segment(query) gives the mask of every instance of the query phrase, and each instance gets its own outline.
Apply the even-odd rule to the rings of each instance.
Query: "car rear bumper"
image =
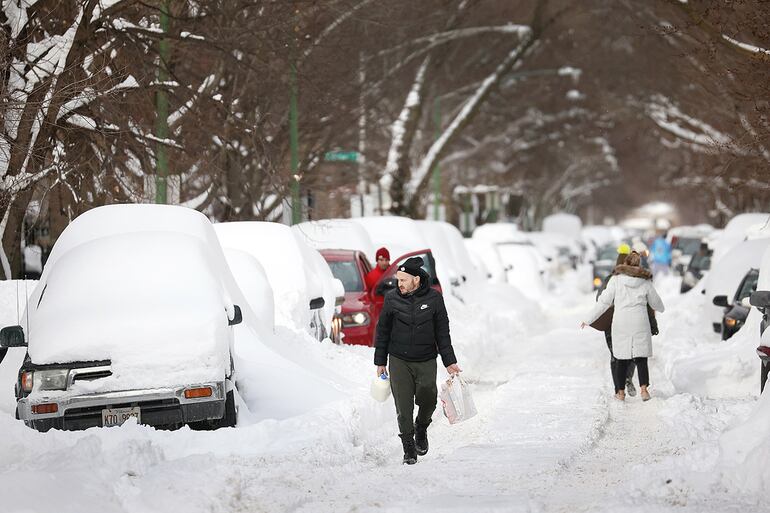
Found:
[[[223,418],[225,410],[226,381],[181,387],[149,389],[78,395],[36,399],[30,402],[29,398],[21,398],[17,404],[19,418],[28,425],[40,431],[46,431],[52,428],[67,430],[76,430],[102,426],[102,409],[140,407],[141,424],[156,426],[172,426],[189,423]],[[212,393],[210,397],[191,399],[185,398],[185,389],[211,387]],[[47,414],[36,414],[31,410],[34,405],[56,403],[58,412]]]

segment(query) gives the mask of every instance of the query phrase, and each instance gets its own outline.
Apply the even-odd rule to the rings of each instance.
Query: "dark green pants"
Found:
[[[414,419],[413,415],[415,402],[419,408],[416,422],[426,425],[430,423],[432,415],[436,408],[437,402],[437,388],[436,384],[437,370],[437,363],[435,359],[423,362],[411,362],[399,359],[390,355],[389,373],[392,393],[394,398],[400,434],[405,435],[414,433]]]

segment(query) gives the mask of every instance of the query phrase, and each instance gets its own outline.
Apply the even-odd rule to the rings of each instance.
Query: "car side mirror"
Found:
[[[726,295],[718,295],[720,296],[715,296],[713,299],[713,303],[715,306],[724,307],[729,307],[729,305],[728,300]]]
[[[231,326],[237,325],[241,323],[242,323],[243,319],[242,311],[239,305],[234,305],[234,313],[233,318],[228,320],[228,325]]]
[[[23,328],[17,325],[18,326],[11,326],[5,327],[0,330],[0,347],[4,348],[23,347],[27,346],[25,339]]]
[[[770,307],[770,291],[756,291],[751,294],[750,299],[750,304],[755,307],[760,308],[765,308]]]
[[[343,296],[339,296],[336,298],[335,305],[336,306],[341,306],[343,305],[345,301],[345,297]]]
[[[388,278],[380,281],[377,285],[375,290],[375,294],[383,296],[389,291],[396,288],[397,284],[397,280],[394,278]]]
[[[315,310],[323,308],[325,305],[325,301],[323,297],[319,297],[312,299],[309,304],[310,311],[311,310]]]

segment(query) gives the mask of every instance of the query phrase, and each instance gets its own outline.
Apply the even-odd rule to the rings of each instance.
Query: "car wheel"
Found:
[[[225,408],[225,412],[224,416],[219,423],[219,427],[235,427],[237,424],[237,419],[238,415],[237,408],[234,395],[234,390],[232,390],[227,393],[226,397]]]
[[[770,365],[767,364],[763,362],[761,364],[760,376],[761,380],[761,385],[760,389],[762,394],[765,387],[768,376],[768,372],[770,369]]]

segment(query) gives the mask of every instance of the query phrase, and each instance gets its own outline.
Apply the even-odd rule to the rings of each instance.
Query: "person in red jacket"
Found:
[[[389,251],[384,247],[380,247],[376,253],[376,263],[373,269],[367,274],[365,279],[367,288],[371,289],[376,286],[377,283],[383,275],[390,265],[390,256]]]

